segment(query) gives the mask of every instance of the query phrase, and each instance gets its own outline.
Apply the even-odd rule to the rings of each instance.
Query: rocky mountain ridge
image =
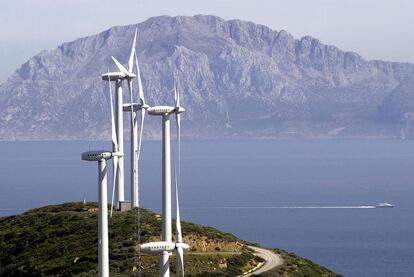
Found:
[[[346,137],[409,138],[414,136],[412,129],[414,114],[414,64],[379,61],[368,61],[355,53],[342,51],[334,46],[324,45],[317,39],[307,36],[297,39],[285,31],[275,31],[265,26],[238,20],[227,21],[215,16],[196,15],[191,17],[181,16],[174,17],[164,16],[151,18],[141,24],[114,27],[101,33],[63,44],[52,50],[43,51],[24,64],[0,86],[0,138],[9,140],[18,139],[108,139],[110,130],[108,84],[100,79],[100,74],[115,69],[110,57],[114,56],[123,63],[127,61],[134,30],[138,29],[137,48],[146,98],[149,105],[173,103],[172,84],[177,81],[183,93],[182,103],[186,110],[183,121],[184,136],[205,138],[218,137],[282,137],[323,138]],[[147,138],[158,137],[161,129],[159,120],[148,117],[145,133]]]

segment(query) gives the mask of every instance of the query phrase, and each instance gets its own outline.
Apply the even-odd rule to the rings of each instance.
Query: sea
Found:
[[[232,233],[242,239],[268,247],[285,249],[307,258],[345,276],[357,277],[414,276],[414,141],[390,140],[184,140],[182,144],[180,197],[182,219],[215,227],[223,231]],[[49,141],[45,142],[0,142],[0,217],[22,213],[28,209],[51,204],[83,200],[96,201],[98,192],[97,177],[97,163],[81,161],[81,153],[89,150],[110,149],[110,142],[92,142],[82,141],[60,142]],[[144,141],[140,165],[140,206],[159,212],[161,205],[161,141]],[[380,201],[394,204],[395,208],[374,208]],[[125,174],[127,185],[129,181],[129,169]],[[128,169],[128,150],[126,150],[126,169]],[[129,199],[129,186],[125,191]],[[109,173],[112,165],[109,161]]]

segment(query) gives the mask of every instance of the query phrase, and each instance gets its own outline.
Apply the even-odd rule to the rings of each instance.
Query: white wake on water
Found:
[[[189,210],[202,209],[372,209],[377,207],[373,206],[369,205],[370,206],[224,206],[202,207],[183,207],[181,208]]]

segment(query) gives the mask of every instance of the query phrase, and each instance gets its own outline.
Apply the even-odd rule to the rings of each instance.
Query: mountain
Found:
[[[108,84],[100,79],[100,74],[115,69],[111,55],[123,62],[127,61],[135,28],[139,30],[137,48],[147,102],[151,105],[173,103],[172,86],[176,78],[183,93],[182,102],[187,111],[184,116],[183,131],[186,137],[302,137],[306,138],[351,137],[407,138],[414,137],[414,73],[414,64],[379,61],[368,61],[355,53],[342,51],[334,46],[324,45],[317,39],[307,36],[297,39],[285,31],[275,31],[265,26],[238,20],[227,21],[215,16],[196,15],[191,17],[181,16],[173,17],[163,16],[151,18],[140,24],[111,28],[101,33],[63,44],[54,49],[41,52],[17,69],[0,88],[0,139],[108,139],[110,130]],[[160,132],[160,118],[151,118],[146,127],[146,137],[158,137]]]
[[[6,277],[69,276],[97,276],[98,258],[98,219],[96,203],[64,203],[66,204],[48,206],[31,210],[20,215],[0,218],[0,276]],[[190,249],[185,252],[185,264],[186,276],[219,276],[223,277],[237,276],[258,265],[262,260],[252,254],[250,248],[244,247],[247,243],[230,234],[222,232],[216,229],[195,224],[183,222],[183,239],[190,245]],[[136,234],[137,210],[125,212],[115,212],[113,218],[109,221],[110,259],[110,270],[111,276],[137,276],[137,257],[136,247],[138,243]],[[293,276],[297,277],[312,276],[341,277],[329,270],[312,262],[282,250],[273,250],[282,257],[284,263],[267,274],[259,276]],[[161,225],[160,216],[144,209],[140,209],[140,243],[158,240],[161,232]],[[142,267],[140,276],[159,276],[159,256],[151,255],[142,255],[139,260]],[[171,255],[171,272],[176,273],[175,255]]]

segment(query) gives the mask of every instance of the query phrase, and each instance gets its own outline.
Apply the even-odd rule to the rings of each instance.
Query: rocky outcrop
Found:
[[[183,135],[194,137],[212,137],[235,136],[262,137],[413,137],[414,133],[409,132],[414,112],[414,97],[414,65],[410,64],[365,60],[356,53],[344,52],[333,46],[325,45],[316,39],[308,36],[296,39],[286,31],[275,31],[265,26],[238,20],[226,21],[218,17],[198,15],[191,17],[156,17],[139,24],[112,28],[99,34],[65,43],[54,49],[41,52],[23,65],[0,87],[0,139],[108,139],[110,129],[108,88],[106,83],[100,80],[100,74],[115,69],[110,58],[111,54],[126,63],[134,31],[138,28],[138,41],[137,45],[146,97],[149,104],[173,104],[172,86],[176,79],[183,93],[182,101],[187,110],[183,122]],[[150,119],[146,129],[146,137],[156,137],[160,130],[158,120]]]

